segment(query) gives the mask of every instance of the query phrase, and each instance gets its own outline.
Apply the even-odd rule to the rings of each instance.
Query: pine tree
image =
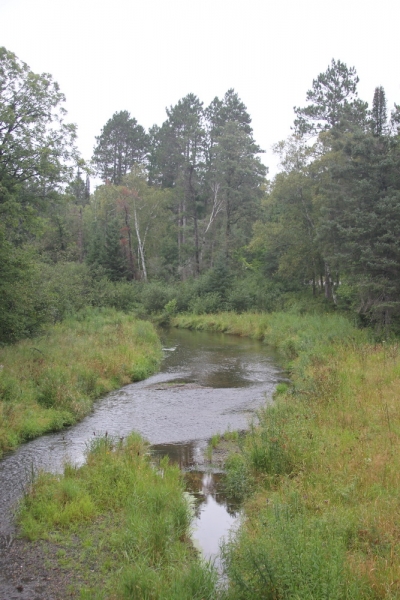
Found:
[[[183,278],[190,274],[198,275],[200,271],[200,255],[199,220],[202,210],[201,183],[204,167],[204,142],[205,138],[203,108],[203,103],[193,94],[188,94],[174,106],[166,110],[168,118],[156,133],[156,142],[155,161],[158,165],[161,180],[163,187],[174,188],[176,201],[175,210],[178,229],[178,245]]]
[[[255,142],[252,134],[251,119],[246,107],[237,94],[233,89],[229,89],[222,100],[215,98],[205,112],[208,120],[207,167],[206,182],[208,189],[209,204],[216,204],[216,189],[218,194],[221,210],[219,214],[223,224],[222,234],[220,240],[226,258],[230,258],[234,249],[248,243],[251,233],[251,225],[256,218],[261,194],[261,185],[266,174],[266,169],[257,156],[262,150]]]
[[[363,126],[366,116],[367,104],[358,99],[357,86],[359,79],[354,67],[349,67],[343,62],[332,59],[331,63],[325,72],[318,75],[317,79],[313,80],[312,89],[307,92],[306,98],[309,104],[305,108],[294,107],[296,118],[294,122],[294,129],[298,135],[314,135],[332,128],[345,127]]]
[[[135,118],[132,117],[128,111],[115,112],[103,128],[100,136],[96,137],[97,144],[92,159],[97,168],[98,173],[104,182],[108,181],[116,185],[120,185],[123,177],[127,174],[135,163],[142,164],[146,160],[148,149],[148,138],[143,127],[138,124]]]
[[[320,193],[323,200],[321,207],[321,218],[318,224],[318,232],[325,259],[331,264],[337,265],[341,272],[348,275],[359,292],[360,303],[359,310],[381,324],[387,325],[393,316],[400,313],[399,297],[400,291],[400,153],[394,140],[387,136],[381,137],[372,134],[358,133],[348,135],[333,146],[331,155],[324,158],[324,177],[320,183]]]

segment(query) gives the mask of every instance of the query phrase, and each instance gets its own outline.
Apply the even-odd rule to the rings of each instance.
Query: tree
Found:
[[[249,250],[263,256],[263,271],[271,278],[283,283],[287,289],[298,289],[311,284],[315,296],[323,273],[323,265],[316,237],[316,228],[318,213],[315,203],[315,183],[309,172],[309,165],[313,150],[296,137],[292,135],[287,141],[278,143],[273,150],[280,155],[282,171],[277,175],[263,205],[263,220],[256,223],[252,242],[249,246]]]
[[[323,166],[324,175],[320,180],[321,208],[318,234],[325,258],[331,264],[335,264],[342,274],[350,277],[359,295],[359,313],[367,314],[374,320],[387,326],[394,315],[400,315],[400,304],[398,300],[400,289],[400,154],[396,140],[387,135],[377,136],[371,133],[355,132],[344,135],[333,142],[331,152],[324,157]]]
[[[105,185],[99,186],[94,193],[85,216],[87,227],[85,238],[87,252],[86,261],[95,268],[101,268],[111,280],[136,279],[136,258],[133,254],[132,241],[128,244],[126,225],[126,219],[129,227],[129,216],[119,209],[119,187],[108,183]]]
[[[386,127],[387,119],[387,106],[384,88],[381,86],[375,88],[371,113],[371,128],[374,135],[381,136],[384,132]]]
[[[147,255],[147,249],[149,242],[153,242],[153,251],[156,251],[154,240],[154,231],[159,233],[165,219],[165,203],[169,195],[167,190],[158,189],[149,185],[146,180],[146,175],[142,168],[136,167],[124,180],[124,186],[120,187],[118,205],[124,215],[125,221],[125,230],[129,226],[131,221],[133,221],[133,232],[136,238],[138,261],[140,264],[141,276],[146,282],[148,278]],[[159,219],[161,223],[156,224]]]
[[[234,90],[229,88],[221,101],[216,97],[205,111],[207,119],[207,133],[206,156],[207,171],[205,176],[206,190],[205,199],[208,217],[203,237],[203,245],[205,245],[205,236],[214,222],[223,220],[222,236],[220,240],[225,257],[231,257],[233,248],[248,243],[251,233],[251,225],[255,220],[262,192],[261,185],[266,174],[266,169],[257,156],[262,150],[255,142],[252,135],[251,119],[246,107]]]
[[[57,203],[62,204],[63,189],[70,179],[77,163],[81,164],[75,147],[76,129],[74,125],[65,123],[64,96],[49,74],[36,74],[13,53],[1,46],[0,51],[0,257],[1,304],[0,309],[0,334],[2,342],[14,341],[24,336],[34,333],[46,319],[46,310],[39,300],[40,281],[37,255],[34,248],[39,234],[58,226],[58,238],[60,248],[64,253],[64,220],[55,210]]]
[[[203,104],[194,94],[189,94],[167,110],[168,118],[158,131],[157,160],[161,174],[162,187],[174,188],[175,192],[176,204],[175,208],[178,228],[178,244],[181,268],[184,277],[188,274],[200,274],[200,249],[199,220],[203,211],[202,186],[202,178],[204,170],[204,152],[205,132],[204,127]]]
[[[32,210],[32,204],[37,206],[57,191],[63,183],[69,180],[74,165],[78,159],[74,143],[76,136],[75,125],[64,123],[63,119],[66,113],[63,104],[65,99],[58,86],[49,74],[34,74],[28,65],[21,61],[12,53],[1,47],[0,52],[0,202],[3,219],[27,217]]]
[[[366,118],[367,104],[357,99],[357,85],[359,80],[354,67],[348,68],[345,63],[332,59],[331,63],[325,72],[318,75],[317,79],[313,80],[312,89],[307,92],[306,98],[309,104],[305,108],[294,107],[296,118],[294,122],[295,131],[300,135],[314,135],[332,128],[353,125],[363,126]]]
[[[251,118],[244,103],[240,99],[238,95],[232,87],[225,94],[221,101],[217,96],[205,110],[205,115],[209,124],[211,142],[217,137],[220,131],[228,121],[235,122],[239,125],[244,132],[250,135],[252,135]]]
[[[130,114],[128,111],[120,111],[115,113],[107,122],[103,128],[100,135],[96,137],[97,145],[95,146],[92,160],[96,167],[99,174],[104,182],[108,180],[111,184],[120,185],[124,176],[129,172],[135,163],[142,164],[145,162],[148,151],[148,137],[144,130]]]
[[[251,235],[252,224],[257,218],[257,212],[262,194],[262,186],[267,170],[256,155],[260,150],[250,135],[235,121],[228,121],[220,130],[218,141],[213,150],[214,180],[219,186],[219,195],[223,199],[225,228],[224,235],[225,253],[226,257],[231,257],[233,248],[247,244]]]

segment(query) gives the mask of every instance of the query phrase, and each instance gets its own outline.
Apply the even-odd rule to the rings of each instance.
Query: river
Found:
[[[7,455],[0,462],[0,537],[4,540],[13,535],[12,508],[16,505],[33,473],[39,469],[60,473],[66,460],[82,464],[87,443],[91,437],[104,434],[123,437],[135,429],[150,441],[154,455],[167,454],[185,470],[191,471],[190,487],[197,500],[197,508],[193,534],[196,543],[207,557],[215,558],[221,537],[229,530],[236,518],[236,507],[233,500],[227,499],[219,488],[219,474],[208,467],[204,451],[211,436],[224,430],[245,430],[258,407],[271,400],[276,383],[283,378],[273,355],[264,344],[250,339],[221,334],[172,329],[162,333],[164,356],[159,372],[144,381],[128,385],[97,401],[92,412],[81,422],[61,432],[44,436],[23,445],[16,451]]]

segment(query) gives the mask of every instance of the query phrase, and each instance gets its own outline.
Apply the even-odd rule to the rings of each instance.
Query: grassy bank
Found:
[[[60,429],[79,420],[89,412],[95,399],[110,391],[128,383],[145,378],[154,372],[161,357],[161,348],[156,332],[150,323],[136,320],[128,315],[109,310],[88,311],[73,319],[69,319],[48,329],[41,337],[27,340],[0,349],[0,456],[4,451],[14,448],[20,443],[49,431]]]
[[[260,414],[260,423],[248,433],[240,451],[228,460],[228,486],[247,497],[245,508],[246,517],[238,533],[225,547],[224,553],[230,582],[229,595],[230,600],[279,599],[392,599],[400,597],[400,426],[400,355],[398,342],[371,343],[363,332],[357,331],[345,320],[335,316],[317,316],[275,315],[223,315],[199,317],[178,317],[175,324],[198,329],[209,329],[257,337],[275,346],[291,369],[294,386],[279,385],[275,403]]]
[[[121,600],[139,599],[144,600],[211,600],[216,597],[216,574],[211,568],[201,563],[193,549],[188,536],[192,515],[190,503],[185,495],[181,474],[177,466],[171,466],[165,458],[155,467],[150,463],[145,444],[137,434],[131,434],[125,441],[106,438],[94,439],[88,451],[86,464],[79,468],[67,465],[62,476],[41,474],[25,497],[19,516],[22,533],[32,540],[44,539],[48,548],[57,554],[57,565],[70,573],[70,589],[60,590],[65,596],[96,600],[111,598]]]

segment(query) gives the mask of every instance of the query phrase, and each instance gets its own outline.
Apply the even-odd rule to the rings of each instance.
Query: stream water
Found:
[[[244,338],[220,334],[171,329],[163,333],[164,359],[158,373],[144,381],[128,385],[96,402],[94,409],[82,422],[62,432],[43,436],[24,445],[0,461],[0,537],[5,538],[13,534],[12,510],[35,471],[42,469],[54,472],[61,471],[66,460],[79,464],[83,462],[87,442],[94,435],[108,434],[114,436],[125,436],[133,430],[140,432],[152,445],[152,452],[161,455],[167,454],[185,470],[190,471],[189,486],[197,501],[193,536],[206,557],[216,557],[221,539],[232,526],[237,515],[237,507],[232,499],[227,498],[219,488],[220,474],[210,469],[204,457],[204,451],[211,436],[229,430],[242,430],[246,428],[256,409],[272,398],[273,391],[281,376],[273,357],[261,343]]]

